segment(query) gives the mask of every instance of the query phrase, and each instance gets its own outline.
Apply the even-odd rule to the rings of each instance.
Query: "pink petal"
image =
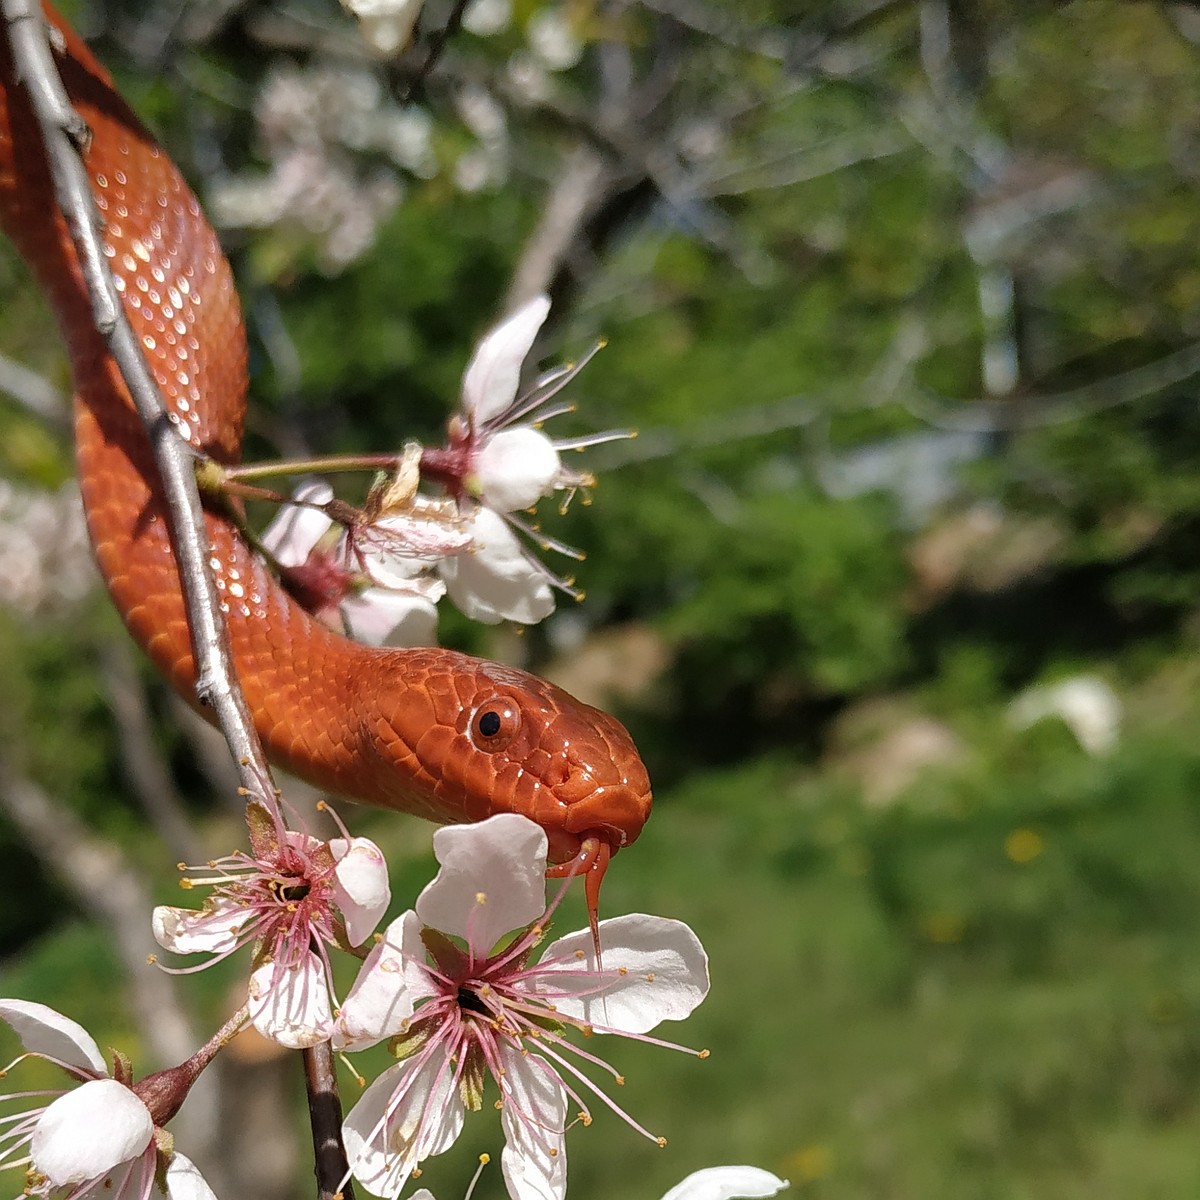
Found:
[[[2,999],[0,1003],[0,1018],[10,1025],[26,1051],[55,1061],[89,1075],[104,1076],[107,1072],[107,1066],[96,1043],[82,1026],[43,1004],[15,999]]]
[[[332,524],[330,518],[317,509],[296,505],[284,505],[261,535],[262,544],[283,566],[298,567],[304,563],[313,549]],[[313,480],[299,486],[293,493],[294,498],[314,504],[324,504],[333,498],[333,490],[326,482]]]
[[[553,491],[562,469],[558,452],[548,437],[531,427],[522,426],[500,431],[486,441],[476,456],[473,464],[481,499],[487,506],[499,512],[514,512],[532,507],[541,498]]]
[[[253,971],[249,985],[249,1011],[252,1023],[262,1035],[289,1049],[303,1049],[328,1039],[332,1030],[332,1017],[325,968],[319,957],[310,951],[301,966],[289,967],[271,961]]]
[[[362,1050],[399,1032],[419,1002],[437,993],[430,974],[423,967],[426,955],[420,936],[421,924],[415,912],[410,910],[389,924],[382,940],[373,947],[340,1009],[334,1026],[333,1043],[338,1050]]]
[[[439,570],[446,582],[450,599],[468,618],[490,624],[508,620],[533,625],[554,611],[554,597],[545,572],[527,556],[516,536],[501,517],[488,508],[479,508],[473,522],[474,548],[439,563]]]
[[[540,965],[552,974],[533,979],[533,988],[553,1002],[559,1013],[624,1034],[644,1034],[664,1020],[679,1020],[688,1016],[706,996],[709,988],[708,959],[695,933],[684,922],[640,914],[632,914],[599,922],[603,969],[598,983],[590,930],[582,930],[565,936],[547,948]],[[590,969],[586,976],[571,973],[585,967]]]
[[[372,933],[385,912],[390,901],[390,891],[387,864],[377,845],[368,838],[357,837],[350,840],[334,839],[329,842],[329,849],[336,863],[333,899],[342,914],[350,944],[357,947]]]
[[[476,956],[484,956],[506,934],[534,922],[545,911],[545,879],[547,839],[541,828],[525,817],[514,814],[499,814],[477,824],[444,827],[434,833],[433,846],[440,868],[435,878],[419,895],[415,911],[425,925],[465,939]]]
[[[477,425],[503,412],[516,397],[522,366],[550,309],[549,297],[542,295],[529,302],[501,324],[488,333],[478,347],[464,375],[462,392],[464,408]]]
[[[737,1165],[706,1168],[691,1174],[664,1195],[661,1200],[743,1200],[774,1196],[790,1184],[769,1172],[752,1166]]]
[[[524,1055],[505,1045],[501,1052],[506,1089],[501,1110],[501,1118],[506,1140],[502,1156],[502,1170],[511,1200],[563,1200],[566,1189],[565,1130],[567,1095],[556,1073],[547,1061],[535,1054]]]
[[[147,1148],[153,1135],[153,1124],[148,1108],[126,1087],[110,1078],[87,1082],[54,1100],[40,1116],[31,1138],[30,1151],[34,1166],[49,1179],[54,1188],[76,1185],[100,1178],[119,1165],[139,1157]]]

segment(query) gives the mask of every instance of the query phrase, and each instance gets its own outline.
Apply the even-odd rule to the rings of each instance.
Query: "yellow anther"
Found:
[[[489,1153],[484,1152],[479,1155],[479,1161],[481,1165],[487,1165],[491,1162]]]
[[[645,978],[647,982],[651,982],[651,983],[655,981],[655,974],[652,972],[646,974]]]
[[[182,878],[178,882],[179,887],[184,890],[189,890],[194,886],[194,882],[190,879],[186,878]]]
[[[497,1099],[494,1103],[494,1108],[498,1111],[502,1110],[503,1106],[503,1100]]]
[[[614,1079],[615,1084],[619,1086],[624,1086],[625,1082],[625,1077],[620,1075],[616,1075]]]
[[[574,955],[577,960],[582,960],[585,956],[585,952],[581,949],[577,949],[574,953]]]
[[[486,892],[480,891],[475,894],[475,900],[477,904],[485,904],[487,901],[487,897]]]
[[[702,1059],[706,1059],[710,1056],[711,1052],[709,1049],[705,1048],[698,1052],[697,1058]]]
[[[180,871],[184,871],[188,869],[187,863],[182,862],[178,862],[176,865],[176,869]]]
[[[147,955],[146,959],[147,965],[154,965],[158,960],[158,956],[153,953]]]
[[[667,1139],[661,1136],[655,1139],[657,1145],[661,1148],[665,1148],[667,1145]]]
[[[551,1147],[548,1151],[549,1157],[553,1158],[557,1157],[559,1152],[557,1148]]]
[[[618,968],[618,974],[625,977],[628,973],[628,968],[623,966]]]

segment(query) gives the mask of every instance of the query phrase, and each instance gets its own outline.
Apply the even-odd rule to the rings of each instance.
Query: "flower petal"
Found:
[[[137,1158],[147,1148],[153,1135],[153,1122],[146,1105],[128,1088],[112,1079],[91,1080],[54,1100],[39,1117],[31,1138],[30,1151],[34,1166],[56,1187],[76,1185],[101,1177],[120,1164]]]
[[[297,504],[284,505],[263,532],[260,541],[283,567],[297,567],[303,565],[311,552],[333,523],[323,511]],[[324,481],[310,480],[297,487],[293,493],[293,499],[311,504],[325,504],[334,497],[333,489]]]
[[[692,1173],[665,1194],[661,1200],[747,1200],[751,1198],[770,1197],[789,1186],[789,1181],[781,1179],[769,1172],[752,1166],[738,1165],[706,1168]]]
[[[503,412],[516,397],[522,363],[527,356],[549,311],[550,299],[542,294],[526,304],[505,321],[488,333],[478,347],[464,375],[462,393],[464,408],[477,425]]]
[[[49,1059],[88,1075],[104,1076],[107,1072],[107,1066],[97,1044],[81,1025],[43,1004],[15,999],[1,999],[0,1004],[0,1017],[13,1029],[26,1051]]]
[[[420,936],[421,922],[411,909],[392,922],[366,959],[338,1014],[333,1031],[333,1046],[339,1050],[362,1050],[399,1032],[408,1018],[412,1016],[415,1004],[436,993],[430,977],[423,965],[426,955]]]
[[[408,591],[396,591],[381,587],[374,587],[343,601],[340,610],[348,632],[353,639],[368,645],[385,645],[407,647],[436,645],[437,612],[436,603],[430,596]]]
[[[215,1195],[195,1165],[185,1155],[175,1152],[168,1164],[165,1177],[168,1200],[216,1200]]]
[[[342,1136],[353,1177],[374,1195],[389,1198],[399,1195],[414,1167],[426,1158],[448,1150],[461,1132],[465,1114],[454,1085],[454,1072],[443,1056],[434,1053],[403,1062],[380,1075],[367,1089],[345,1119]]]
[[[505,1045],[499,1054],[504,1070],[504,1094],[501,1115],[506,1142],[502,1155],[502,1170],[512,1200],[563,1200],[566,1188],[565,1126],[567,1095],[556,1072],[540,1055],[520,1053]]]
[[[690,1014],[707,995],[709,984],[707,956],[694,932],[681,921],[640,914],[632,914],[599,922],[603,966],[598,979],[590,931],[584,929],[563,937],[548,947],[531,982],[534,989],[552,1000],[559,1013],[593,1024],[597,1029],[632,1034],[646,1033],[664,1020],[681,1020]]]
[[[330,1038],[332,1027],[329,994],[324,963],[310,950],[301,964],[293,967],[271,961],[254,970],[249,983],[249,1012],[252,1023],[262,1035],[289,1049],[304,1049]]]
[[[329,849],[337,865],[334,874],[333,900],[341,911],[345,923],[347,936],[352,946],[358,946],[372,933],[385,912],[390,901],[390,890],[387,865],[381,851],[373,841],[364,837],[349,839],[334,839],[329,842]]]
[[[484,957],[503,935],[530,924],[544,913],[547,839],[543,830],[526,817],[501,813],[477,824],[444,827],[435,832],[432,845],[441,869],[416,900],[416,913],[425,925],[465,939],[476,957]]]
[[[481,501],[498,512],[514,512],[531,507],[542,497],[553,491],[562,469],[558,452],[548,437],[531,427],[522,426],[499,431],[487,440],[476,455],[473,466]]]
[[[158,906],[152,912],[152,926],[154,937],[160,946],[177,954],[206,953],[223,954],[237,947],[239,932],[252,915],[251,909],[218,897],[207,907],[198,910],[165,906]]]
[[[503,519],[489,508],[481,507],[476,511],[472,525],[474,536],[473,548],[440,562],[438,570],[446,581],[449,598],[468,618],[490,624],[510,620],[525,624],[535,624],[554,610],[554,597],[545,571],[525,553],[518,539]]]

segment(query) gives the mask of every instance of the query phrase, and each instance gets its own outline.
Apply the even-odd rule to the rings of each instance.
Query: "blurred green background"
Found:
[[[708,1062],[630,1045],[610,1048],[628,1080],[620,1101],[671,1144],[660,1151],[605,1114],[569,1138],[571,1195],[653,1197],[703,1164],[749,1161],[790,1177],[796,1193],[830,1200],[1175,1199],[1200,1195],[1200,238],[1200,6],[1190,4],[703,0],[477,0],[427,77],[421,69],[452,7],[429,0],[411,48],[381,60],[336,6],[316,0],[127,3],[68,8],[218,219],[243,294],[252,346],[251,456],[386,448],[439,437],[476,337],[515,299],[548,288],[556,308],[538,356],[548,363],[609,343],[570,390],[578,406],[558,432],[636,426],[641,436],[587,454],[600,486],[545,529],[588,552],[575,573],[588,596],[521,637],[442,616],[446,643],[526,664],[619,713],[635,734],[656,784],[655,818],[609,873],[604,905],[686,919],[710,950],[714,990],[693,1020],[664,1034],[713,1051]],[[70,383],[43,304],[10,253],[0,259],[3,424],[0,439],[0,739],[8,794],[25,779],[110,845],[159,902],[171,899],[180,842],[214,855],[239,844],[236,806],[206,745],[130,652],[105,598],[75,581],[79,551],[43,509],[71,479],[69,443],[52,414]],[[130,1017],[130,963],[74,866],[5,819],[0,941],[4,992],[55,1004],[150,1069],[156,1050]],[[237,1071],[271,1073],[300,1149],[268,1179],[217,1135],[230,1196],[308,1195],[296,1063],[245,1049]],[[394,855],[397,912],[430,876],[429,830],[418,822],[343,807],[344,818]],[[461,1196],[479,1153],[501,1146],[488,1112],[423,1179],[444,1200]],[[244,961],[179,981],[183,1008],[204,1032],[230,1010]],[[504,1194],[494,1166],[476,1195]]]

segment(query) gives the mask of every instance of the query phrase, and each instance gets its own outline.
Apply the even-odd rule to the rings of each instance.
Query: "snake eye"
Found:
[[[510,743],[520,726],[520,711],[511,701],[497,697],[479,705],[471,719],[470,728],[472,740],[479,749],[491,752],[501,750]]]

